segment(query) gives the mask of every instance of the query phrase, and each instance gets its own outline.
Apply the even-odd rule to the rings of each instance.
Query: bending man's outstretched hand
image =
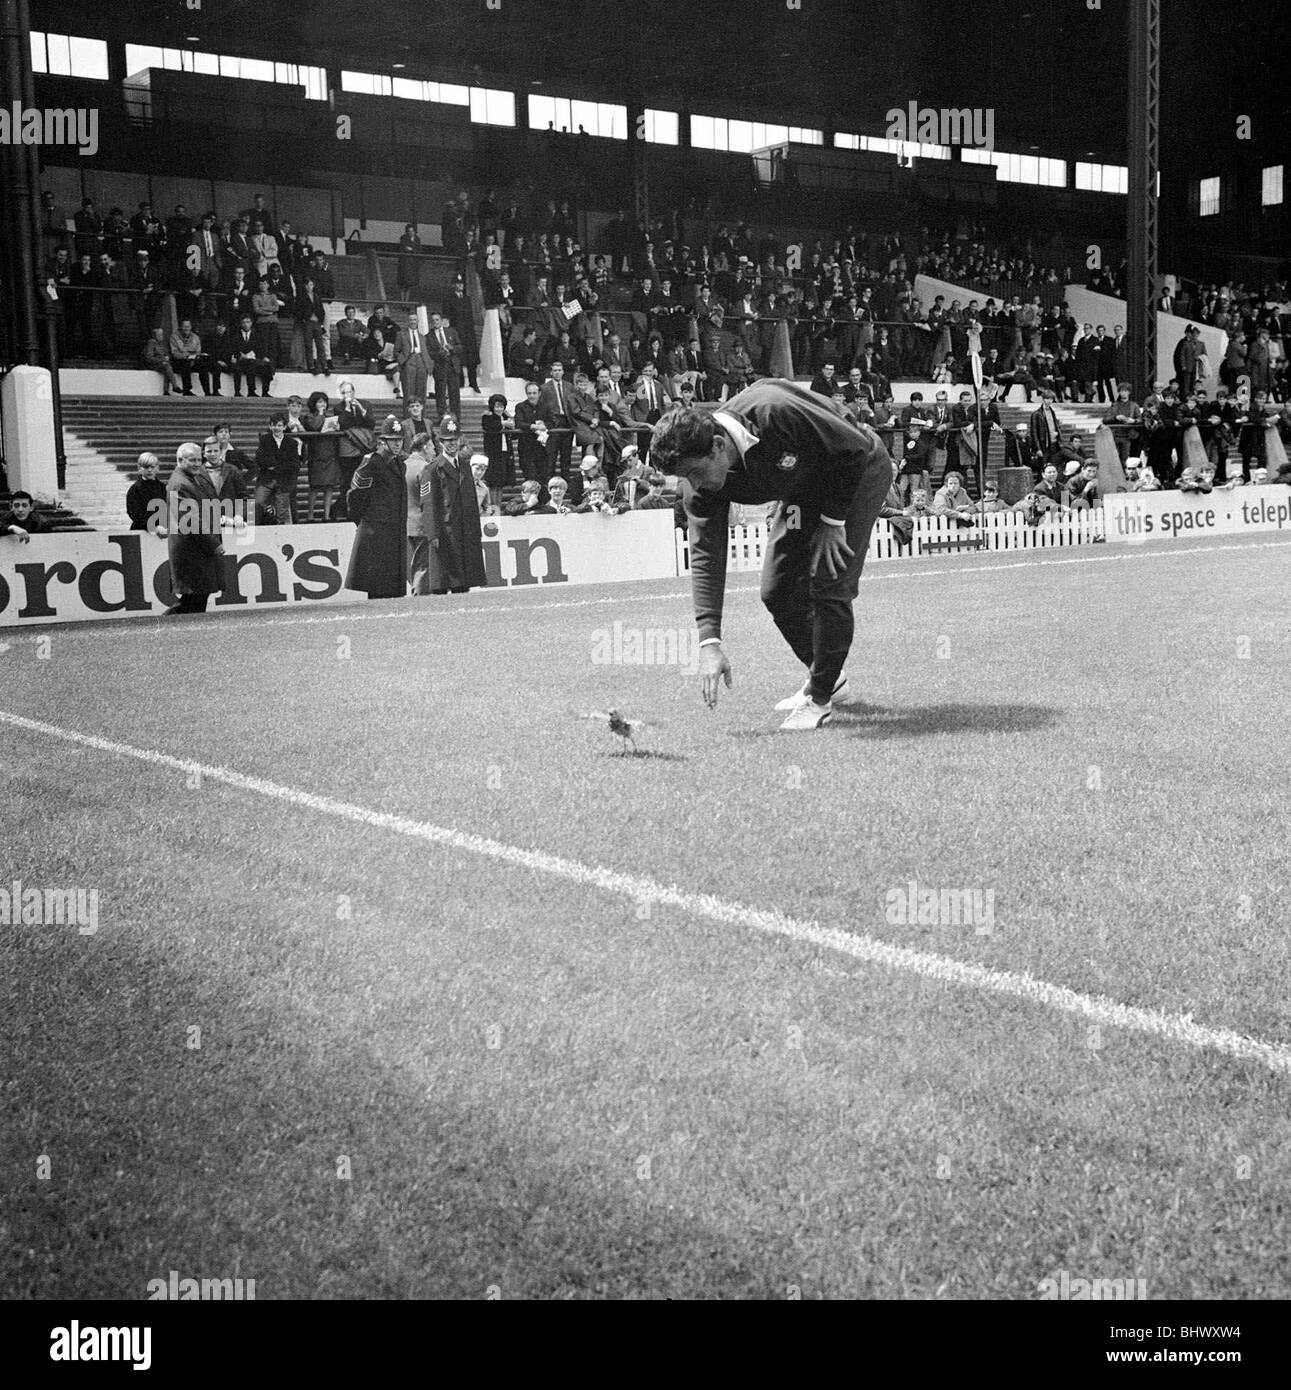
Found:
[[[721,678],[724,677],[727,688],[732,687],[732,669],[720,643],[714,642],[700,648],[700,667],[702,695],[705,702],[709,707],[715,709],[717,705]]]
[[[810,572],[813,578],[821,574],[833,580],[843,573],[852,559],[855,551],[847,544],[845,528],[822,521],[817,526],[812,542]]]

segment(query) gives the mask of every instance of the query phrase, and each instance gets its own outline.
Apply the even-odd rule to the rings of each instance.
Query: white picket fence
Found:
[[[1082,510],[1059,515],[1047,514],[1037,525],[1030,525],[1020,513],[1009,511],[979,518],[971,525],[964,526],[946,517],[916,518],[910,544],[898,546],[893,529],[885,518],[876,521],[867,553],[867,561],[984,551],[1023,550],[1088,544],[1105,539],[1102,510]],[[730,527],[728,573],[761,570],[769,530],[764,522]],[[677,531],[678,574],[689,572],[689,549],[686,531]]]

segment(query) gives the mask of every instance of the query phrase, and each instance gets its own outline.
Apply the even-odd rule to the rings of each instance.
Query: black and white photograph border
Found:
[[[968,1304],[1011,1338],[1034,1324],[1020,1303],[1117,1303],[1044,1332],[1080,1364],[1258,1362],[1265,1306],[1291,1296],[1291,1035],[1284,690],[1291,663],[1291,288],[1285,7],[1143,0],[714,0],[631,11],[603,0],[391,0],[387,3],[0,0],[0,844],[0,1291],[38,1365],[85,1359],[175,1375],[201,1363],[170,1336],[163,1302],[238,1303],[202,1326],[236,1328],[262,1305],[451,1301],[851,1301],[926,1306],[917,1326],[962,1332]]]

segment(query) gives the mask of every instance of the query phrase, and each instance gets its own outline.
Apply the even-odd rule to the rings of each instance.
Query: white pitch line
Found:
[[[429,619],[485,614],[520,613],[689,598],[691,591],[688,587],[674,591],[516,604],[501,603],[502,589],[497,603],[441,607],[429,604],[399,611],[372,612],[361,602],[344,605],[342,611],[275,616],[272,610],[227,612],[241,620],[236,624],[159,622],[145,627],[149,634],[212,637],[238,635],[251,628],[401,620],[423,622]],[[882,581],[954,575],[958,578],[1042,566],[1091,564],[1147,558],[1170,558],[1217,551],[1238,551],[1291,547],[1291,540],[1250,543],[1242,546],[1220,545],[1181,547],[1151,552],[1130,545],[1121,551],[1093,555],[1049,558],[1049,550],[1026,551],[1031,558],[997,564],[916,570],[900,569],[892,559],[868,563],[895,566],[892,570],[867,568],[862,577],[862,598],[867,585]],[[90,639],[119,638],[124,630],[113,621],[88,624],[23,625],[29,632]],[[759,584],[729,585],[726,593],[757,592]],[[149,614],[132,620],[133,631],[144,626]],[[226,610],[215,609],[209,616],[222,616]]]
[[[1026,1001],[1101,1024],[1263,1065],[1273,1072],[1291,1076],[1291,1046],[1196,1023],[1189,1016],[1130,1006],[1103,996],[1085,994],[1034,977],[883,942],[877,939],[704,894],[697,894],[652,880],[337,800],[225,768],[129,745],[0,710],[0,723],[76,745],[204,778],[315,812],[559,878],[633,900],[661,903],[721,924],[769,934],[840,953],[887,969]]]

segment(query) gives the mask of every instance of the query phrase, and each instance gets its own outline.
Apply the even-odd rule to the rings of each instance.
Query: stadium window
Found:
[[[756,122],[724,118],[691,115],[691,145],[696,148],[713,149],[737,153],[746,153],[756,149],[794,142],[823,145],[823,131],[774,123]],[[857,148],[840,142],[848,137],[836,136],[836,146],[846,148]]]
[[[34,31],[30,31],[32,72],[53,75],[61,75],[98,80],[107,80],[109,76],[107,43],[102,40]]]
[[[644,128],[644,137],[647,142],[674,145],[679,144],[679,113],[646,109],[643,113],[645,119]]]
[[[341,70],[341,84],[342,90],[366,95],[383,96],[393,95],[393,79],[388,75]]]
[[[691,143],[694,148],[717,150],[725,150],[727,137],[726,123],[725,119],[698,115],[691,115]]]
[[[342,70],[342,90],[372,95],[392,96],[402,99],[465,106],[470,106],[470,88],[463,86],[427,80]],[[322,95],[326,98],[325,73]]]
[[[835,132],[834,148],[839,148],[897,155],[903,163],[910,163],[914,157],[942,159],[948,159],[952,156],[949,147],[937,145],[903,141],[884,137]]]
[[[626,107],[607,103],[574,100],[569,103],[570,109],[569,130],[576,133],[581,129],[589,135],[605,138],[626,139]]]
[[[749,153],[754,147],[754,123],[740,120],[728,120],[723,122],[727,129],[727,140],[724,148],[731,152]]]
[[[470,87],[469,92],[470,117],[473,122],[499,126],[515,126],[516,122],[514,94],[510,91],[480,87]]]
[[[1262,206],[1269,206],[1282,204],[1284,196],[1283,189],[1283,183],[1284,165],[1264,167],[1262,174]]]
[[[127,75],[133,75],[151,68],[161,68],[165,67],[163,50],[159,47],[127,44],[125,48]]]
[[[1094,164],[1077,161],[1075,167],[1075,187],[1079,190],[1121,194],[1126,194],[1128,189],[1128,168],[1124,166]]]
[[[1220,176],[1200,179],[1198,189],[1199,196],[1198,209],[1198,215],[1203,217],[1217,214],[1220,210],[1221,182]]]
[[[589,135],[605,138],[626,139],[627,110],[625,106],[549,96],[536,96],[531,94],[528,99],[530,129],[545,130],[550,126],[559,132],[577,133],[580,127]]]
[[[284,63],[190,50],[182,50],[144,45],[126,44],[125,49],[126,75],[134,75],[151,68],[172,71],[183,71],[229,78],[272,82],[295,87],[303,87],[307,99],[325,100],[327,96],[326,73],[322,67]]]

